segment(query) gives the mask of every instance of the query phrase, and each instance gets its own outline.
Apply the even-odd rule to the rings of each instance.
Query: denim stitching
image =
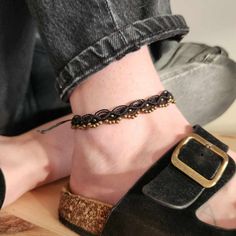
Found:
[[[111,9],[109,4],[108,0],[104,0],[105,2],[106,7],[109,14],[112,20],[116,30],[117,31],[119,32],[121,37],[126,44],[128,44],[128,43],[125,37],[119,28],[118,24],[116,23],[118,22],[116,22]]]
[[[68,95],[73,89],[77,85],[84,80],[86,76],[92,73],[97,71],[115,59],[122,57],[127,53],[131,51],[137,50],[142,44],[148,43],[148,44],[152,42],[156,39],[157,40],[165,39],[166,38],[184,34],[188,32],[188,28],[184,23],[179,25],[180,24],[172,21],[170,22],[173,16],[168,15],[162,24],[158,24],[160,28],[164,22],[164,24],[170,23],[169,28],[172,26],[172,29],[168,30],[162,29],[157,30],[151,33],[146,32],[146,35],[139,35],[135,38],[129,42],[129,44],[121,49],[116,50],[115,53],[111,56],[103,59],[98,65],[94,65],[83,73],[77,71],[73,71],[73,62],[77,63],[76,58],[82,58],[83,54],[85,55],[90,52],[88,48],[82,52],[76,57],[71,60],[67,65],[72,68],[72,75],[70,70],[69,72],[66,68],[62,71],[57,79],[58,86],[64,88],[60,91],[61,95],[61,98],[65,100],[68,99]],[[138,21],[130,25],[120,28],[121,31],[129,28],[127,27],[133,27],[133,29],[137,31],[137,27],[144,22],[150,23],[153,19],[154,21],[154,26],[158,23],[156,19],[150,18],[143,21]],[[102,39],[101,39],[90,47],[93,48],[97,45],[96,44],[102,43]],[[109,36],[104,37],[103,39],[110,38],[112,34],[120,33],[116,31]],[[71,78],[71,77],[76,76],[77,73],[78,75],[76,78]],[[178,18],[178,16],[174,16],[174,18]],[[133,33],[128,31],[127,31],[127,33]],[[70,78],[63,78],[69,76]],[[88,52],[85,51],[88,50]]]
[[[182,77],[198,70],[203,68],[204,67],[209,65],[207,64],[202,64],[202,63],[200,64],[196,62],[197,63],[193,63],[192,65],[196,64],[197,66],[190,69],[191,70],[187,70],[189,68],[185,68],[187,69],[182,73],[180,73],[176,74],[176,71],[170,71],[172,72],[164,73],[164,72],[160,74],[161,80],[161,81],[165,82],[170,81],[174,79],[176,79],[180,77]],[[185,65],[184,67],[188,67],[190,65]],[[182,66],[181,68],[176,68],[179,70],[183,68]],[[171,74],[174,74],[172,77]]]
[[[174,32],[180,30],[180,31],[183,29],[179,28],[175,28],[177,29],[166,31],[162,30],[157,33],[161,34],[158,36],[168,34],[172,32]],[[139,39],[135,39],[129,42],[132,43],[136,43],[140,44],[143,40],[147,38],[146,34],[145,36],[140,36]],[[120,51],[121,52],[116,54],[118,57],[122,52],[127,50],[128,48],[132,48],[133,46],[137,46],[135,45],[127,45],[127,47]],[[147,40],[148,40],[156,36],[157,32],[150,34]],[[88,49],[86,49],[79,54],[79,55],[72,59],[72,61],[81,54],[85,51]],[[109,60],[109,56],[108,58],[103,61]],[[70,60],[70,62],[68,64],[72,62]],[[98,40],[100,41],[103,39]],[[92,45],[91,47],[93,47]],[[112,56],[111,58],[113,58]]]
[[[60,98],[66,101],[68,96],[64,99],[64,97],[66,93],[70,94],[74,87],[79,84],[86,79],[85,77],[92,73],[96,72],[97,71],[102,68],[103,68],[103,66],[108,64],[108,63],[112,61],[121,55],[122,55],[129,49],[133,48],[135,46],[133,45],[129,45],[118,53],[113,56],[108,58],[102,62],[98,65],[93,67],[93,69],[88,70],[80,77],[75,78],[69,86],[64,87],[64,88],[61,93]],[[171,30],[162,34],[163,35],[170,33],[177,30]],[[143,41],[136,41],[140,44],[141,43],[146,43]],[[152,39],[151,37],[150,42]],[[134,43],[136,42],[135,40]],[[155,34],[154,36],[156,36]]]
[[[112,61],[121,55],[123,55],[128,49],[133,48],[133,45],[130,45],[122,50],[118,53],[112,57],[110,57],[103,61],[102,64],[96,65],[98,66],[94,66],[93,69],[88,70],[80,77],[75,78],[70,85],[66,86],[62,91],[60,96],[62,100],[67,100],[70,93],[71,93],[75,86],[76,86],[85,80],[88,75],[97,71],[102,68],[110,62]],[[166,34],[170,32],[174,31],[176,30],[173,30],[166,33]],[[162,35],[164,35],[163,33]],[[145,43],[144,41],[143,43]]]

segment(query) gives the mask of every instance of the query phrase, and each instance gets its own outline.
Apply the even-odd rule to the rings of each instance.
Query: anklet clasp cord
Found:
[[[98,111],[94,114],[86,114],[81,116],[79,115],[74,115],[72,119],[70,119],[60,122],[55,125],[44,130],[37,130],[41,133],[45,133],[50,130],[63,124],[70,121],[71,123],[71,128],[76,129],[82,129],[95,128],[103,124],[114,124],[118,123],[123,119],[133,119],[140,114],[150,113],[159,108],[167,107],[170,103],[175,103],[175,100],[172,94],[169,91],[165,90],[159,95],[155,95],[150,97],[146,99],[140,99],[132,102],[128,105],[121,105],[116,107],[112,110],[104,109]]]

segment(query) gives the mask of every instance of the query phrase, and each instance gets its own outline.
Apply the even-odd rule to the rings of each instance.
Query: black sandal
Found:
[[[59,210],[59,218],[62,223],[80,235],[85,236],[101,235],[104,236],[173,236],[197,236],[201,235],[212,236],[236,236],[236,229],[225,229],[204,223],[197,218],[196,211],[203,204],[229,181],[234,176],[236,168],[234,161],[226,154],[228,147],[199,126],[194,126],[194,133],[190,135],[170,150],[144,174],[120,201],[113,207],[95,200],[88,199],[71,193],[66,188],[62,192]]]
[[[0,168],[0,209],[1,209],[4,202],[5,196],[6,187],[5,184],[5,179],[2,171]]]

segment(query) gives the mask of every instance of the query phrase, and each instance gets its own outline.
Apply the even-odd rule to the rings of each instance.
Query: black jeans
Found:
[[[1,133],[9,133],[5,130],[12,130],[14,125],[25,108],[25,100],[30,87],[31,70],[35,41],[35,26],[38,25],[41,37],[48,52],[54,71],[56,78],[56,86],[60,96],[64,101],[68,101],[68,98],[74,87],[76,86],[91,74],[103,68],[111,62],[124,56],[128,53],[136,50],[145,44],[149,44],[169,38],[174,38],[179,41],[184,34],[188,33],[188,28],[185,23],[183,17],[171,14],[169,0],[65,0],[0,0],[0,106],[1,110],[0,123],[0,127]],[[40,93],[46,93],[48,83],[48,89],[51,82],[44,78],[38,78],[44,80]],[[47,101],[50,103],[50,96]],[[30,16],[34,15],[34,19]]]
[[[128,53],[136,50],[145,44],[150,44],[159,40],[176,37],[180,39],[182,35],[188,33],[188,28],[185,23],[184,19],[180,16],[172,15],[170,9],[169,0],[66,0],[27,0],[28,4],[32,13],[37,21],[43,41],[49,52],[51,60],[57,74],[57,86],[61,99],[67,101],[70,94],[75,86],[80,83],[91,74],[101,69],[111,62],[124,56]]]

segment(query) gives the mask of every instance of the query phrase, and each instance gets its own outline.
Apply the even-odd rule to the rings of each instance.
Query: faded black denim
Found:
[[[182,16],[171,14],[169,0],[65,0],[27,0],[29,7],[37,22],[41,36],[50,56],[51,61],[57,74],[57,88],[60,94],[61,99],[67,101],[70,94],[74,88],[91,74],[101,69],[113,61],[121,58],[131,51],[138,50],[143,44],[148,44],[169,38],[175,38],[179,40],[182,36],[188,32],[188,28]]]
[[[62,99],[67,100],[72,89],[90,74],[104,67],[112,61],[125,55],[129,52],[138,49],[141,45],[172,37],[179,39],[189,30],[181,16],[172,16],[168,0],[100,0],[27,0],[0,0],[0,106],[1,110],[0,123],[0,134],[10,134],[14,126],[22,119],[30,114],[37,114],[42,111],[51,111],[58,107],[64,107],[55,99],[52,82],[56,83],[55,77],[49,76],[38,77],[31,74],[32,63],[34,52],[36,24],[38,25],[46,48],[50,57],[57,80],[57,86]],[[31,102],[27,103],[29,97]],[[31,13],[36,17],[32,18]]]
[[[24,0],[0,0],[0,130],[0,134],[9,135],[14,135],[22,133],[46,122],[69,113],[70,109],[69,105],[61,102],[54,88],[56,77],[65,66],[79,55],[84,55],[88,52],[93,55],[85,58],[87,62],[97,62],[101,59],[101,67],[106,65],[103,55],[109,57],[108,51],[114,56],[117,51],[109,46],[110,42],[114,43],[109,35],[105,36],[103,47],[98,55],[88,49],[95,49],[96,44],[87,47],[84,54],[78,51],[84,49],[79,47],[80,41],[89,46],[90,40],[99,38],[95,30],[85,38],[79,36],[86,35],[86,32],[82,32],[86,26],[82,25],[81,33],[79,28],[74,31],[75,35],[69,44],[70,36],[58,34],[59,29],[55,27],[55,35],[45,33],[53,30],[53,18],[56,24],[61,24],[65,30],[71,32],[75,26],[75,22],[68,23],[70,18],[78,17],[75,12],[71,16],[67,16],[66,9],[60,7],[60,1],[33,1],[27,0],[32,10],[48,5],[58,4],[58,12],[51,11],[50,19],[45,16],[36,16],[37,20],[41,26],[41,32],[54,66],[49,63],[48,55],[39,41],[35,46],[35,25],[28,8]],[[169,1],[146,1],[142,8],[143,14],[140,14],[141,10],[133,9],[127,4],[128,10],[123,13],[131,25],[120,29],[134,29],[138,31],[129,37],[135,39],[132,45],[137,46],[140,39],[135,40],[138,33],[142,34],[149,40],[149,30],[153,29],[155,39],[150,46],[150,50],[153,56],[154,62],[163,83],[166,88],[173,92],[178,101],[178,105],[180,109],[190,122],[204,124],[215,118],[225,111],[235,98],[236,94],[236,63],[229,59],[227,55],[217,48],[199,44],[180,44],[174,40],[160,40],[166,37],[178,39],[188,30],[181,17],[171,16]],[[168,24],[173,27],[173,32],[167,30],[165,36],[165,28],[156,35],[159,28],[173,19],[178,20]],[[141,30],[134,26],[144,25],[146,20],[151,26]],[[70,55],[69,50],[71,43],[75,50],[74,55]],[[132,6],[141,6],[141,1],[134,1]],[[72,69],[79,69],[80,63],[72,65]],[[99,31],[101,35],[105,34],[108,26],[104,26],[104,33]],[[173,25],[182,25],[178,31]],[[121,35],[116,37],[119,43],[123,36]],[[96,24],[91,18],[88,25]],[[129,52],[130,48],[123,52],[122,56]],[[207,86],[201,86],[207,83],[211,88],[210,92]],[[76,81],[78,77],[74,76],[71,81]],[[86,8],[84,8],[83,15],[86,15]],[[75,84],[86,77],[81,77]],[[206,106],[207,100],[212,102]],[[154,15],[150,18],[145,16]],[[151,4],[156,7],[152,9]],[[68,43],[64,45],[59,42]],[[117,31],[113,29],[117,36]],[[140,20],[136,19],[141,16]],[[53,40],[58,37],[57,41]]]
[[[26,131],[36,126],[61,116],[70,112],[69,106],[60,101],[59,97],[55,89],[55,75],[48,61],[47,57],[40,57],[40,52],[45,56],[45,49],[42,53],[41,47],[35,46],[35,35],[36,27],[28,8],[24,0],[0,0],[0,135],[16,135]]]

